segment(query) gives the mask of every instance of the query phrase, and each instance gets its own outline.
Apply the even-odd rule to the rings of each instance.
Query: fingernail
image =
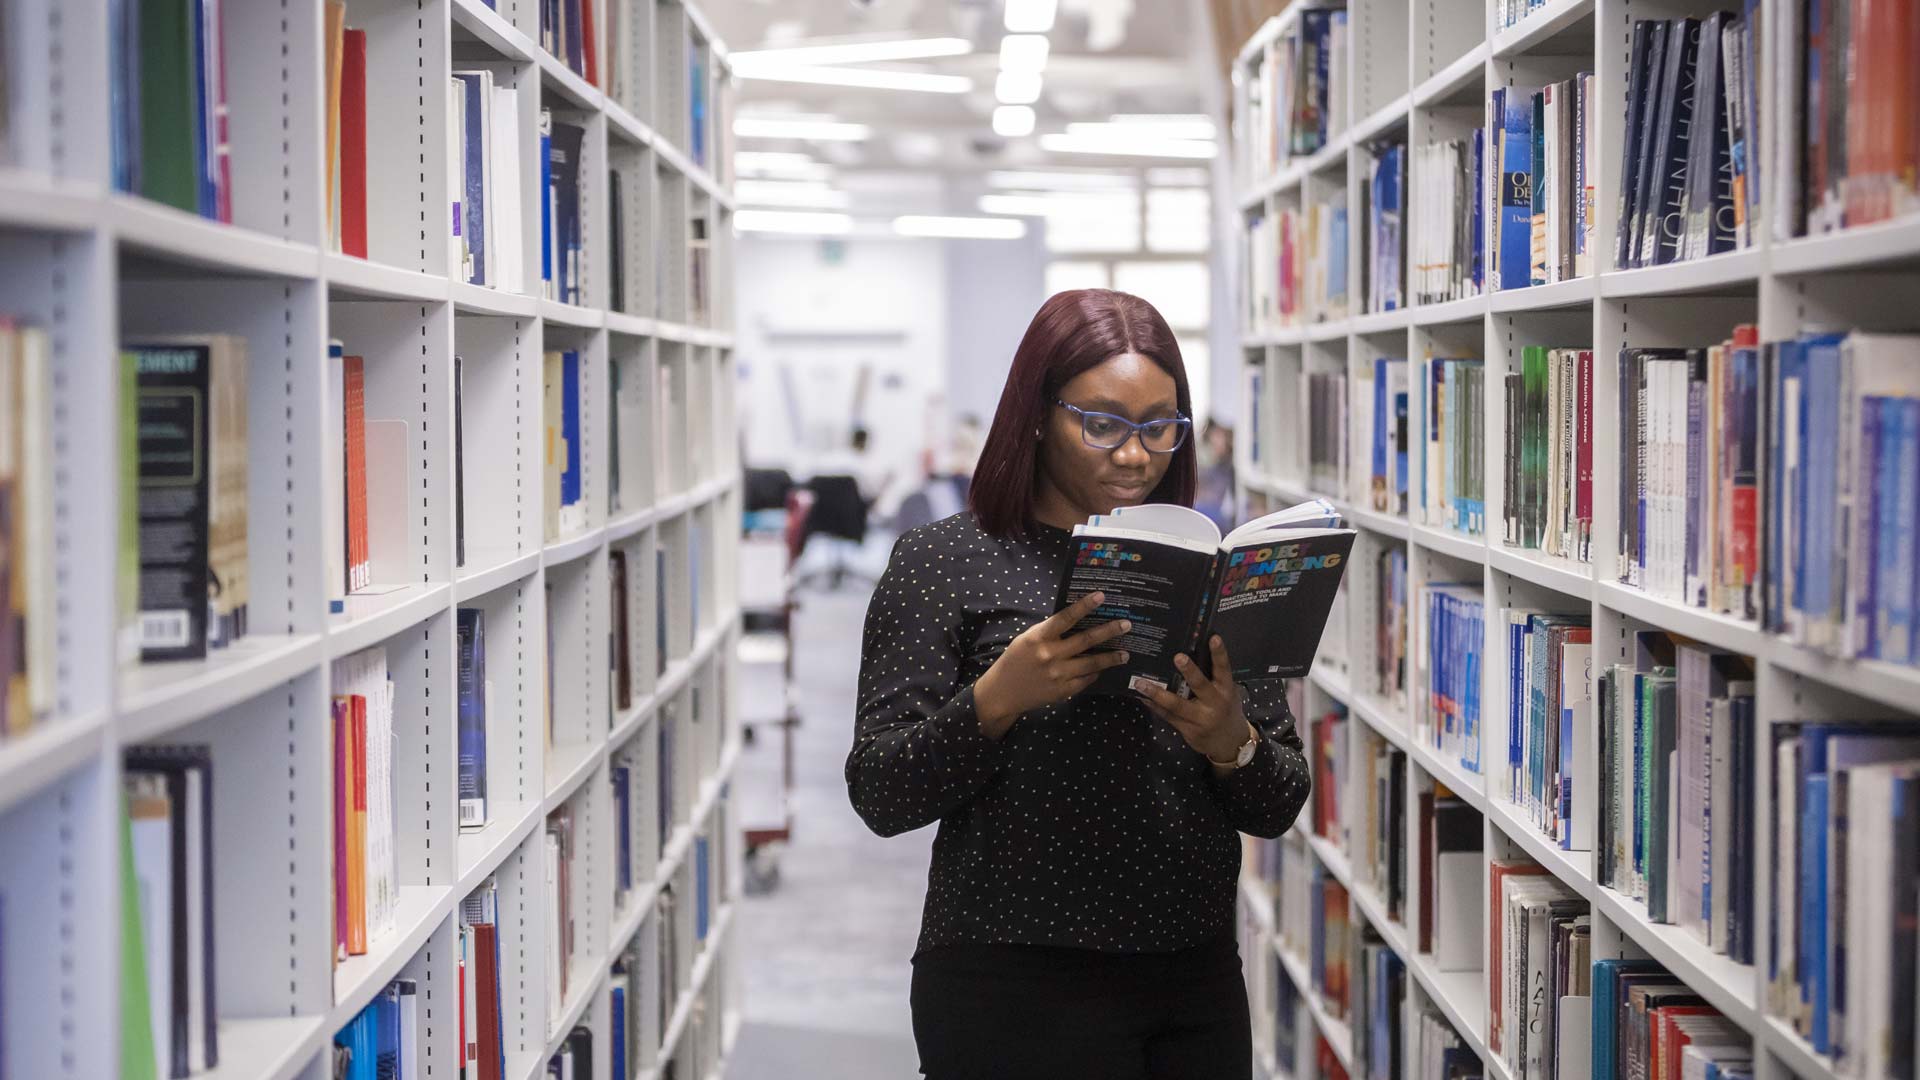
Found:
[[[1130,659],[1130,655],[1126,650],[1121,650],[1118,655],[1121,663],[1127,663]]]
[[[1178,654],[1175,658],[1175,662],[1178,667],[1184,668],[1188,665],[1188,660],[1184,654]]]
[[[1132,627],[1130,620],[1121,620],[1119,626],[1120,632],[1124,633],[1130,631]]]
[[[1217,634],[1211,638],[1211,643],[1216,646],[1223,644],[1223,639]]]

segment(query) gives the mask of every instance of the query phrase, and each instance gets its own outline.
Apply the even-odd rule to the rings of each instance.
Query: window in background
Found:
[[[1068,192],[1049,196],[1046,217],[1048,250],[1059,253],[1118,253],[1138,251],[1141,244],[1140,195],[1137,190]]]
[[[1144,297],[1152,303],[1176,332],[1204,330],[1210,323],[1209,271],[1205,261],[1116,261],[1113,266],[1113,288]]]
[[[1209,194],[1206,189],[1198,187],[1149,189],[1146,199],[1147,220],[1146,229],[1146,246],[1149,251],[1173,253],[1203,253],[1210,249]]]
[[[1045,273],[1046,287],[1049,296],[1067,290],[1110,287],[1109,269],[1108,264],[1099,261],[1053,260],[1048,263]]]
[[[1211,407],[1211,375],[1209,346],[1203,335],[1175,335],[1188,376],[1190,397],[1194,415],[1193,436],[1197,439],[1205,428]]]

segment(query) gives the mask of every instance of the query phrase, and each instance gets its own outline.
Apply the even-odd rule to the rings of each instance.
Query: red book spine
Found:
[[[351,774],[350,733],[351,723],[349,706],[344,698],[336,697],[330,702],[333,727],[333,774],[332,779],[334,862],[333,889],[335,925],[335,960],[345,957],[349,939],[348,850],[349,786]]]
[[[367,811],[367,724],[366,699],[362,694],[350,697],[352,722],[352,741],[353,803],[350,821],[349,882],[349,953],[356,956],[367,952],[365,857],[367,849],[366,825]]]
[[[598,33],[593,0],[581,0],[581,20],[583,32],[584,77],[591,84],[599,88],[597,56],[597,45]]]
[[[473,927],[475,951],[478,964],[476,984],[478,996],[477,1021],[480,1029],[479,1080],[501,1080],[502,1066],[499,1050],[501,1043],[499,976],[497,960],[496,927],[491,924],[477,924]]]
[[[365,425],[364,358],[348,355],[344,360],[345,440],[345,469],[347,489],[346,519],[347,523],[348,587],[350,592],[370,585],[368,526]]]
[[[341,242],[344,255],[367,258],[367,99],[366,95],[367,57],[366,30],[348,29],[344,32],[340,105],[341,169]]]
[[[216,86],[215,132],[217,175],[215,184],[217,219],[223,223],[232,223],[231,180],[231,161],[229,137],[229,112],[224,54],[224,16],[216,21],[214,29]]]

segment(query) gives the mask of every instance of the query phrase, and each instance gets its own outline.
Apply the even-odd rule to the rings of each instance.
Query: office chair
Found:
[[[845,475],[822,475],[810,479],[805,486],[814,494],[813,504],[807,516],[805,538],[822,535],[836,542],[831,547],[832,558],[828,567],[802,576],[799,583],[809,586],[825,576],[829,588],[837,589],[848,576],[870,585],[875,584],[874,579],[853,569],[848,565],[846,544],[851,543],[856,549],[865,539],[868,522],[868,507],[853,476]]]

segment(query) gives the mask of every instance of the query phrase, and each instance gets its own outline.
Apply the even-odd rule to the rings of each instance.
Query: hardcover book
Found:
[[[1163,503],[1121,508],[1074,527],[1072,560],[1062,578],[1058,605],[1061,609],[1094,591],[1104,592],[1104,602],[1073,629],[1079,633],[1118,618],[1132,621],[1132,628],[1096,651],[1126,650],[1130,661],[1103,672],[1092,688],[1095,693],[1122,693],[1148,685],[1185,691],[1173,661],[1176,653],[1186,652],[1204,673],[1212,660],[1206,642],[1217,632],[1224,640],[1236,680],[1303,677],[1311,666],[1355,537],[1326,500],[1314,500],[1250,521],[1223,537],[1211,520],[1191,509]]]

